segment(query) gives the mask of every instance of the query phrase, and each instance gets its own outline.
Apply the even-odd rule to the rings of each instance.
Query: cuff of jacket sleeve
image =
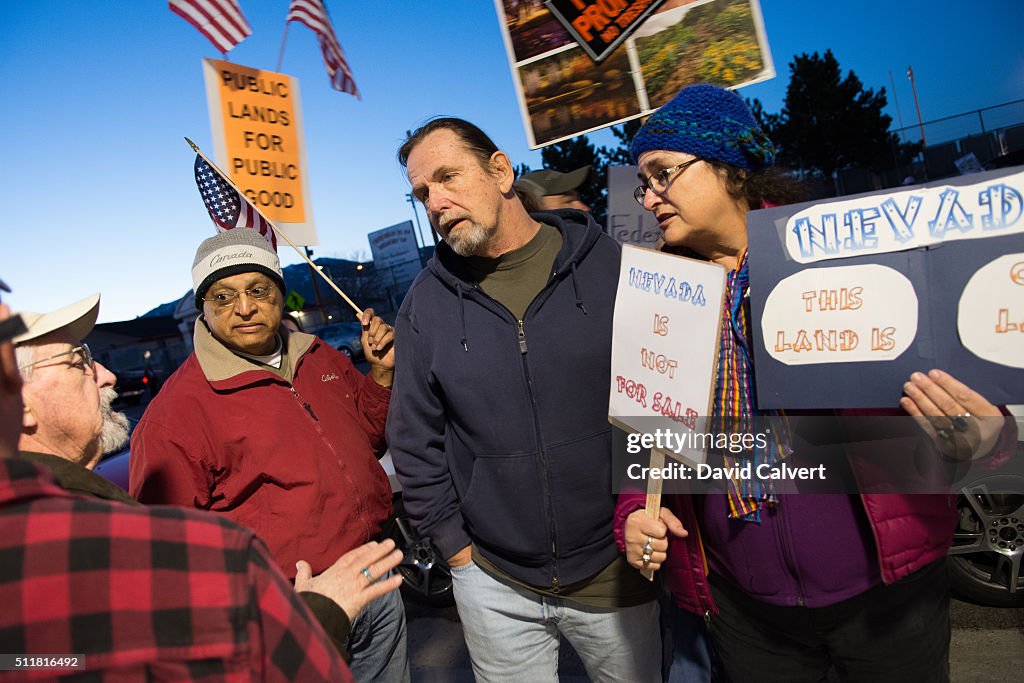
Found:
[[[616,544],[622,554],[626,553],[624,534],[626,520],[630,514],[639,509],[644,509],[646,506],[646,494],[642,493],[624,493],[620,495],[615,511],[613,521],[613,533]]]
[[[351,624],[347,614],[339,605],[326,596],[312,592],[300,592],[299,595],[304,601],[317,620],[331,639],[339,653],[347,663],[351,661],[351,656],[347,650],[346,644],[351,628]]]
[[[434,544],[442,554],[442,559],[446,561],[464,548],[471,544],[471,538],[465,530],[463,520],[459,513],[444,520],[433,529],[429,535]]]
[[[370,374],[365,375],[366,392],[371,398],[386,404],[390,401],[391,393],[391,387],[385,387],[379,384],[373,379]]]

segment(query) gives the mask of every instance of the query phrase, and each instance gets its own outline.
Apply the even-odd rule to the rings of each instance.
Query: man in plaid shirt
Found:
[[[98,680],[315,680],[352,681],[352,676],[338,652],[252,532],[212,515],[176,508],[143,508],[78,497],[60,488],[46,471],[11,455],[17,446],[16,435],[26,413],[21,400],[21,378],[10,342],[0,339],[0,605],[0,652],[13,655],[77,656],[77,668],[0,671],[0,680],[51,679],[56,675],[87,674]],[[67,434],[87,440],[99,401],[79,401],[100,390],[100,372],[69,329],[75,329],[75,319],[44,337],[30,371],[49,374],[70,406]],[[0,303],[0,323],[9,317],[7,306]]]

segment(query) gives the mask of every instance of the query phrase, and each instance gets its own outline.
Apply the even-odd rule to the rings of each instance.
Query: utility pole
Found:
[[[317,274],[314,270],[314,267],[311,261],[309,266],[310,270],[311,280],[313,285],[315,297],[320,314],[321,321],[321,325],[325,325],[327,321],[326,315],[321,300],[320,290],[319,290]],[[313,255],[313,251],[307,246],[304,247],[306,256],[311,259]]]
[[[425,255],[424,253],[426,245],[424,237],[422,233],[422,229],[417,209],[416,208],[416,201],[412,194],[413,193],[406,193],[405,197],[412,207],[421,244],[420,255],[421,264],[425,266]],[[431,230],[435,246],[437,245],[437,238],[435,233]]]
[[[916,91],[916,87],[912,65],[907,67],[907,74],[911,84],[912,88],[919,125],[922,138],[922,146],[927,148],[927,144]]]

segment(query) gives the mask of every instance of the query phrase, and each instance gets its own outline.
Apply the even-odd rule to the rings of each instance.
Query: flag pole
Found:
[[[346,302],[351,306],[358,316],[362,316],[363,312],[331,279],[327,277],[299,247],[291,241],[287,235],[273,222],[268,219],[259,208],[249,202],[239,187],[220,169],[207,157],[201,151],[196,144],[187,137],[183,138],[193,150],[197,154],[227,182],[271,227],[277,235],[284,239],[307,264],[326,281],[331,288]]]
[[[283,34],[282,41],[279,51],[279,54],[275,71],[276,72],[280,73],[281,67],[283,60],[283,56],[285,49],[286,42],[290,25],[290,22],[286,21],[286,26]]]

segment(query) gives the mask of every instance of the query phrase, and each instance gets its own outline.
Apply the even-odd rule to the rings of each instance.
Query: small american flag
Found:
[[[291,0],[286,22],[297,21],[307,26],[317,34],[326,66],[333,88],[351,94],[360,100],[360,95],[351,71],[333,29],[323,0]]]
[[[217,171],[208,164],[201,156],[197,155],[194,168],[197,185],[207,209],[219,233],[236,228],[250,228],[258,231],[276,251],[277,247],[276,236],[272,227],[255,209],[245,197],[226,182]]]
[[[194,26],[198,31],[208,38],[220,52],[225,54],[253,32],[244,16],[236,0],[169,0],[168,4],[170,9]]]

